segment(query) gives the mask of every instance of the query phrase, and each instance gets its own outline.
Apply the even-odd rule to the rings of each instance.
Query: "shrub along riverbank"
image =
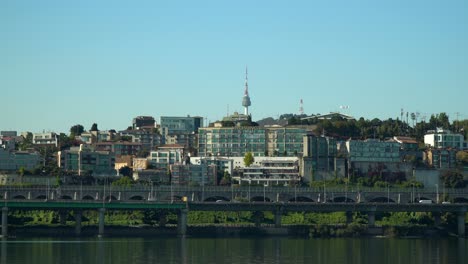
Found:
[[[289,212],[282,215],[281,223],[285,227],[307,229],[311,237],[328,237],[359,236],[367,233],[367,215],[359,213],[353,213],[353,219],[351,223],[346,224],[346,216],[345,212],[325,213],[297,212]],[[188,225],[194,227],[218,226],[253,227],[265,226],[270,227],[274,225],[274,214],[270,212],[233,212],[189,211],[188,216]],[[387,236],[412,236],[425,235],[429,229],[434,229],[434,221],[431,213],[411,212],[400,212],[396,213],[386,213],[376,214],[376,226],[382,227],[382,233]],[[106,226],[113,226],[117,227],[134,226],[161,227],[177,225],[177,214],[168,210],[148,210],[146,211],[106,211],[105,216]],[[37,210],[31,211],[11,210],[8,217],[9,225],[15,228],[39,226],[44,227],[75,226],[73,211],[69,211],[64,214],[64,225],[61,224],[59,212],[55,211]],[[438,234],[456,233],[456,215],[449,213],[441,215],[439,230],[446,230]],[[98,211],[83,211],[82,224],[84,228],[98,226]]]

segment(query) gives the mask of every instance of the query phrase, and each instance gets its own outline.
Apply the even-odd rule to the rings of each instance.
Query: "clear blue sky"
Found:
[[[252,104],[250,108],[254,120],[286,113],[299,113],[299,100],[303,98],[305,114],[339,111],[339,105],[349,105],[347,113],[357,117],[386,119],[399,117],[401,108],[428,116],[433,113],[445,112],[454,120],[458,111],[460,118],[467,118],[468,80],[468,1],[393,0],[389,1],[109,1],[42,1],[2,0],[0,4],[0,130],[67,132],[73,124],[82,124],[87,130],[96,122],[100,129],[124,129],[131,124],[132,118],[139,115],[168,116],[200,115],[212,121],[223,118],[227,112],[242,111],[241,101],[243,94],[245,65],[249,70],[249,85]]]

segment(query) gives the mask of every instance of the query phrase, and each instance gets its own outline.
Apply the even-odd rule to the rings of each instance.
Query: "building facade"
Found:
[[[138,116],[134,118],[132,123],[132,127],[134,130],[138,130],[143,128],[146,127],[154,128],[155,126],[155,121],[154,117],[150,116]]]
[[[299,174],[299,159],[293,160],[286,158],[279,158],[275,159],[266,159],[260,162],[260,165],[252,165],[248,167],[244,167],[241,174],[235,175],[233,176],[233,180],[238,182],[240,184],[258,184],[266,186],[281,185],[281,186],[294,185],[300,182],[301,178]]]
[[[163,134],[181,134],[196,133],[201,126],[202,128],[203,122],[203,117],[197,117],[199,116],[191,117],[190,116],[184,117],[177,117],[161,116],[160,121],[160,125],[161,129],[166,132]]]
[[[56,133],[52,132],[48,132],[46,133],[34,133],[33,136],[32,143],[35,145],[49,145],[57,147],[58,145],[58,136]]]
[[[73,147],[68,150],[60,151],[58,153],[58,166],[63,170],[76,173],[79,175],[85,175],[89,174],[96,175],[106,175],[110,176],[116,174],[115,167],[115,153],[108,151],[97,151],[91,146],[82,144],[78,147]]]
[[[179,145],[165,145],[158,147],[158,149],[150,152],[150,156],[148,158],[149,165],[150,165],[154,168],[168,168],[171,164],[182,163],[184,160],[184,147]]]
[[[464,139],[463,135],[459,134],[453,133],[449,130],[448,130],[438,128],[435,130],[428,131],[426,135],[424,135],[424,143],[428,146],[435,148],[451,148],[464,149]]]
[[[413,165],[408,163],[402,163],[400,155],[400,143],[393,141],[381,141],[373,139],[361,140],[350,140],[346,142],[346,146],[348,153],[348,168],[353,171],[348,173],[355,175],[359,175],[363,176],[368,175],[380,175],[385,178],[390,180],[399,178],[401,180],[405,180],[402,178],[409,176],[411,173]]]
[[[87,144],[92,144],[100,142],[112,141],[116,138],[116,134],[113,130],[111,131],[94,131],[84,132],[79,136],[80,141]]]
[[[105,142],[95,143],[94,145],[97,151],[106,151],[113,152],[116,156],[135,155],[142,150],[142,144],[140,143],[121,141],[117,141],[119,142]]]
[[[139,130],[124,130],[119,132],[120,136],[126,136],[131,137],[132,142],[137,143],[141,143],[141,146],[142,150],[149,151],[154,150],[155,147],[165,144],[165,142],[164,138],[161,134],[157,133],[152,129],[143,129]]]
[[[15,141],[12,139],[4,138],[0,140],[0,171],[16,171],[22,168],[29,170],[35,169],[37,167],[41,165],[42,158],[38,152],[32,150],[24,151],[15,151]]]
[[[424,153],[424,161],[428,166],[439,169],[455,168],[457,166],[456,159],[456,154],[458,151],[457,149],[449,148],[442,149],[440,148],[428,148]]]
[[[297,156],[302,154],[303,148],[302,138],[307,132],[305,128],[297,127],[258,127],[251,126],[247,127],[212,127],[199,129],[198,148],[198,152],[200,157],[219,156],[223,156],[227,157],[234,156],[244,156],[247,152],[251,152],[255,156]]]
[[[357,140],[350,140],[346,142],[346,145],[348,153],[348,158],[350,162],[400,162],[400,147],[399,143],[395,142],[386,142],[372,139],[368,139],[363,141]]]
[[[211,165],[203,164],[199,165],[189,164],[174,164],[170,166],[171,174],[171,183],[175,185],[194,186],[217,185],[217,170],[215,165]]]
[[[310,134],[303,137],[303,156],[302,160],[301,173],[305,182],[308,182],[316,180],[323,180],[329,178],[330,175],[344,177],[346,172],[346,170],[339,166],[337,166],[337,143],[336,139],[328,137],[320,137]]]

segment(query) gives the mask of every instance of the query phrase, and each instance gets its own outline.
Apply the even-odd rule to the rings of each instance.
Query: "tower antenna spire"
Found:
[[[244,95],[247,95],[248,97],[248,69],[246,65],[245,80],[245,90]]]

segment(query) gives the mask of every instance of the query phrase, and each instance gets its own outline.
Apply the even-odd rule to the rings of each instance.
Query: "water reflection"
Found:
[[[370,238],[348,239],[310,239],[288,238],[156,238],[98,238],[62,240],[40,238],[42,239],[25,239],[1,240],[1,264],[22,263],[169,263],[342,263],[463,263],[467,261],[468,248],[465,239],[384,239]]]

